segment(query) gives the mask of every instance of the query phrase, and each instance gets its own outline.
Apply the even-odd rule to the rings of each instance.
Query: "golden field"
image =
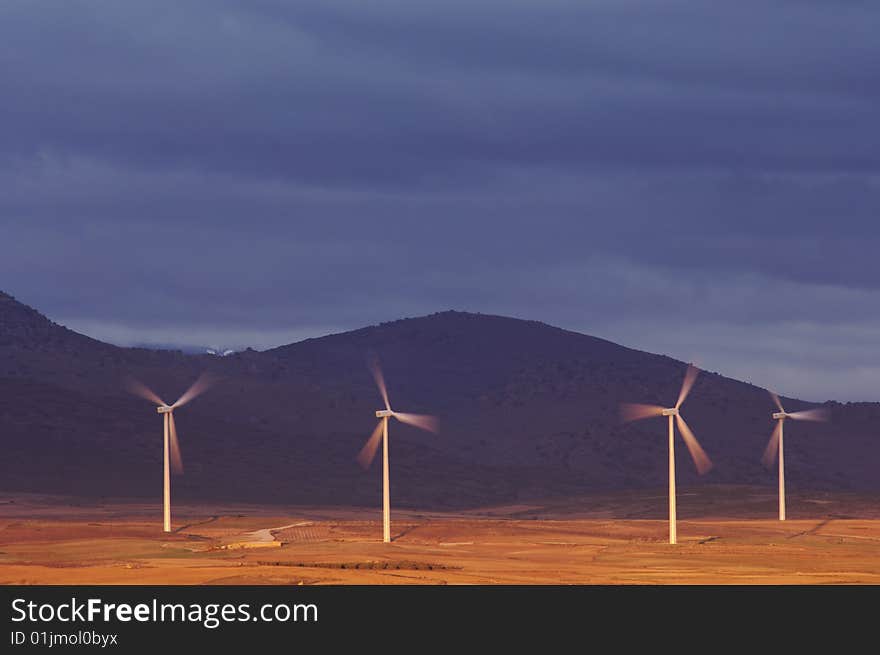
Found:
[[[679,545],[667,544],[666,497],[662,490],[528,502],[516,505],[443,512],[392,509],[392,544],[381,544],[381,516],[379,508],[264,507],[249,505],[182,505],[174,507],[174,533],[161,532],[161,506],[140,501],[114,502],[31,495],[0,495],[0,584],[815,584],[880,583],[880,498],[846,494],[791,494],[788,522],[775,521],[775,496],[772,490],[743,487],[707,487],[679,492]]]

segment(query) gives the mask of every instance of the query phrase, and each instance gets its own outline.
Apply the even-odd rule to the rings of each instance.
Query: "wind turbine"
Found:
[[[677,424],[682,437],[690,453],[698,472],[702,475],[712,467],[712,463],[700,445],[679,411],[693,386],[699,371],[692,364],[688,366],[676,404],[671,408],[652,405],[624,403],[621,408],[623,421],[628,422],[658,416],[668,416],[669,472],[669,544],[677,544],[675,468],[674,441],[675,427],[673,421]]]
[[[128,379],[128,387],[131,392],[157,405],[157,412],[163,416],[164,428],[164,460],[163,499],[164,531],[171,532],[170,487],[170,477],[169,462],[175,473],[182,474],[183,469],[174,417],[174,410],[179,408],[201,395],[211,384],[212,380],[203,373],[174,404],[169,405],[150,389],[140,382],[132,378]]]
[[[388,426],[389,418],[393,417],[402,422],[436,434],[438,430],[437,420],[434,416],[396,412],[392,410],[384,378],[377,359],[373,359],[370,363],[370,368],[385,405],[385,409],[375,411],[376,417],[380,419],[372,434],[357,456],[357,460],[364,469],[368,468],[375,456],[380,440],[383,447],[383,541],[387,543],[391,541],[390,532],[390,503]]]
[[[772,418],[777,421],[776,425],[762,457],[762,462],[767,468],[771,467],[778,453],[778,479],[779,491],[778,495],[779,511],[779,521],[786,520],[783,436],[784,422],[787,419],[823,422],[828,420],[828,408],[819,408],[789,413],[785,411],[777,394],[771,391],[770,395],[779,411],[772,414]]]

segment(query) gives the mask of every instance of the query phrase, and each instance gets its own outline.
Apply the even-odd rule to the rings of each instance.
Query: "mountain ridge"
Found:
[[[460,506],[512,501],[542,494],[564,495],[665,484],[665,444],[660,420],[623,426],[617,416],[620,402],[674,403],[685,368],[682,362],[536,321],[449,310],[304,340],[264,351],[247,350],[224,357],[116,347],[55,325],[36,310],[12,306],[4,293],[0,305],[0,325],[31,325],[0,341],[0,433],[11,456],[0,467],[0,489],[153,496],[161,469],[161,429],[153,408],[123,391],[122,380],[132,374],[172,401],[204,370],[223,380],[177,415],[187,474],[174,480],[175,493],[185,498],[216,498],[372,505],[379,488],[376,467],[363,473],[353,460],[372,429],[381,401],[365,364],[372,352],[381,359],[396,410],[438,414],[443,430],[438,438],[394,422],[391,429],[393,495],[397,503],[424,506]],[[772,405],[765,389],[715,373],[703,372],[682,411],[717,467],[702,479],[697,476],[679,440],[678,476],[682,486],[718,483],[774,484],[775,474],[760,467],[759,459],[772,429]],[[827,403],[835,421],[829,426],[799,424],[787,432],[787,477],[792,488],[876,488],[871,462],[878,454],[871,427],[880,417],[880,405]],[[786,408],[791,411],[816,405],[786,397]]]

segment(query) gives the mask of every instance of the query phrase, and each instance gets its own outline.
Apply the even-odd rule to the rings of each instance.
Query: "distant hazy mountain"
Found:
[[[151,343],[145,342],[143,343],[134,343],[129,347],[138,349],[159,350],[180,351],[189,354],[207,354],[209,349],[205,347],[201,346],[183,345],[169,342],[167,343]]]
[[[5,450],[0,462],[0,489],[126,496],[157,496],[161,490],[161,422],[153,406],[124,392],[121,380],[130,373],[145,382],[170,403],[205,369],[223,378],[215,388],[177,413],[186,474],[173,480],[175,496],[272,502],[376,504],[380,493],[379,469],[361,471],[354,458],[373,428],[381,402],[365,364],[368,353],[376,352],[383,363],[394,408],[404,411],[435,413],[442,422],[439,437],[396,423],[391,424],[392,491],[395,504],[443,507],[666,484],[665,424],[659,418],[623,427],[617,417],[621,401],[673,404],[684,372],[684,363],[533,321],[455,312],[401,320],[288,345],[265,352],[248,351],[221,356],[110,346],[63,328],[5,294],[0,294],[0,434]],[[677,443],[679,484],[745,483],[774,485],[776,473],[763,470],[759,460],[770,433],[773,407],[765,390],[715,374],[702,373],[683,411],[716,466],[707,476],[698,479],[681,440]],[[793,423],[786,432],[787,479],[791,488],[878,489],[879,449],[875,435],[880,404],[830,404],[832,424]],[[783,399],[791,412],[811,405],[792,399]]]
[[[130,348],[154,350],[179,351],[186,354],[199,355],[206,354],[221,357],[228,356],[245,348],[237,348],[233,349],[213,346],[209,346],[178,344],[170,342],[164,343],[143,342],[130,344]]]

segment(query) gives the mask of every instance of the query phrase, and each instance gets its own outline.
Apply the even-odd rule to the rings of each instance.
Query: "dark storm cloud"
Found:
[[[40,11],[15,3],[4,18],[9,90],[19,99],[5,106],[3,117],[16,126],[11,139],[24,153],[41,146],[127,159],[144,164],[192,166],[338,183],[411,183],[433,173],[454,175],[455,166],[509,163],[578,166],[714,166],[795,170],[873,169],[877,162],[876,141],[860,129],[872,124],[877,93],[873,38],[862,16],[810,7],[758,12],[754,6],[725,11],[692,3],[645,9],[633,4],[438,3],[429,10],[406,3],[258,3],[219,11],[217,3],[152,4],[140,12],[111,3],[65,3]],[[822,126],[807,140],[800,138],[812,126]]]
[[[76,328],[119,342],[146,341],[270,345],[335,329],[452,307],[536,318],[682,357],[699,354],[720,370],[817,397],[859,395],[866,381],[880,382],[880,364],[869,353],[880,339],[880,279],[875,253],[880,241],[880,137],[877,129],[880,9],[870,3],[526,2],[205,2],[7,2],[0,6],[0,209],[3,287]]]

